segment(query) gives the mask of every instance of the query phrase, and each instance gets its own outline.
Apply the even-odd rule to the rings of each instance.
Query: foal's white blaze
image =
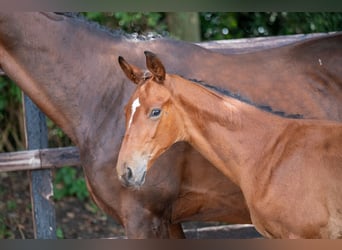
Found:
[[[135,115],[136,110],[140,105],[140,103],[139,98],[136,98],[133,102],[131,108],[131,114],[129,122],[128,128],[130,127],[133,119],[134,113]]]

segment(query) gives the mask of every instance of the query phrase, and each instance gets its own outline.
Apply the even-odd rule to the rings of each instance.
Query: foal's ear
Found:
[[[144,53],[146,57],[146,63],[148,70],[152,73],[155,78],[157,82],[162,83],[165,79],[165,69],[162,63],[157,57],[155,54],[149,51],[144,51]]]
[[[139,68],[133,65],[130,65],[123,57],[119,56],[118,59],[119,64],[121,68],[128,78],[136,84],[137,84],[142,80],[144,75],[143,71]]]

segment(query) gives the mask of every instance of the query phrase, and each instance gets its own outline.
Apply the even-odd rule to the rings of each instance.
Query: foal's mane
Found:
[[[256,107],[260,109],[276,115],[279,116],[286,118],[298,119],[302,119],[304,115],[298,114],[289,114],[283,111],[273,110],[271,106],[265,105],[257,104],[243,96],[239,94],[234,93],[226,89],[211,85],[202,81],[195,79],[191,79],[185,78],[189,80],[193,82],[193,83],[202,85],[204,87],[215,91],[226,96],[231,97],[240,101]]]
[[[149,32],[145,34],[141,34],[135,33],[130,34],[120,29],[112,29],[107,26],[102,25],[97,22],[86,19],[84,15],[82,13],[78,12],[55,12],[55,14],[74,19],[78,21],[82,22],[94,29],[100,30],[106,32],[111,35],[118,38],[118,37],[122,38],[138,40],[145,41],[152,40],[160,38],[165,38],[165,37],[159,34],[153,32]]]

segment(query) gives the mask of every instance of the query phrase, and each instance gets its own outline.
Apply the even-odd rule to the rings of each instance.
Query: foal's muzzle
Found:
[[[123,170],[124,168],[123,175],[122,173],[119,177],[119,179],[124,186],[127,187],[140,187],[145,182],[146,172],[146,168],[142,167],[136,168],[132,168],[127,165],[127,163],[124,163]]]

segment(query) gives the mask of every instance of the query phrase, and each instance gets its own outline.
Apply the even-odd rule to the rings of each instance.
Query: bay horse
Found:
[[[23,12],[13,13],[0,13],[0,67],[33,101],[41,110],[65,132],[79,149],[82,166],[90,195],[99,208],[123,225],[127,238],[175,238],[184,237],[180,222],[189,221],[220,221],[230,223],[251,223],[250,216],[240,188],[223,176],[193,148],[186,143],[178,143],[156,161],[155,165],[163,165],[163,172],[157,167],[151,170],[144,186],[138,190],[132,190],[122,187],[116,175],[116,163],[125,128],[125,121],[121,114],[123,108],[134,89],[116,62],[119,55],[124,55],[136,65],[143,67],[145,62],[139,59],[144,50],[156,51],[170,72],[209,82],[218,83],[218,87],[224,88],[255,102],[289,114],[298,114],[306,118],[342,120],[342,96],[341,91],[342,65],[342,34],[320,35],[316,37],[301,36],[284,46],[261,46],[258,50],[247,53],[227,54],[216,53],[194,44],[159,37],[150,38],[130,35],[109,30],[79,17],[50,13]],[[183,63],[174,63],[184,56],[188,59]],[[250,78],[254,78],[254,84],[250,84]]]
[[[156,159],[174,144],[181,141],[187,141],[207,159],[224,175],[241,188],[247,203],[253,223],[261,234],[268,237],[283,238],[342,238],[342,123],[336,121],[284,118],[260,109],[235,98],[220,93],[174,74],[166,74],[164,66],[154,53],[146,51],[146,64],[149,71],[144,71],[126,62],[123,57],[119,57],[119,63],[128,78],[138,85],[125,108],[126,118],[126,131],[119,154],[117,165],[118,178],[126,186],[138,188],[144,183],[146,174]]]

